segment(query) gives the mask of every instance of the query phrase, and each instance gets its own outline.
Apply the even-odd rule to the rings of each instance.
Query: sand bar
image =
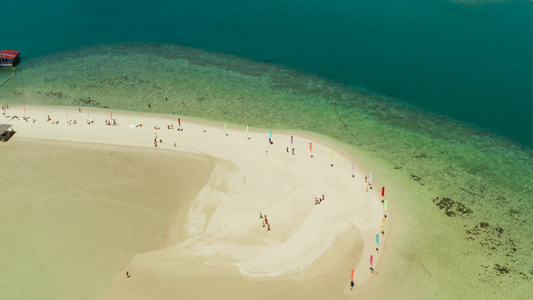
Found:
[[[232,278],[243,278],[252,283],[271,281],[281,286],[280,279],[307,281],[314,276],[305,270],[312,270],[315,275],[331,266],[318,267],[325,259],[338,266],[335,271],[343,270],[345,281],[324,283],[338,289],[337,293],[349,293],[350,269],[356,269],[354,279],[360,287],[373,276],[369,270],[369,256],[373,255],[375,268],[379,270],[380,254],[376,252],[376,235],[382,231],[383,206],[376,191],[381,191],[381,187],[374,186],[368,193],[364,174],[357,165],[352,172],[352,159],[337,149],[319,140],[274,131],[269,145],[269,130],[256,129],[247,131],[245,126],[227,125],[180,116],[182,131],[178,131],[178,117],[96,110],[85,108],[43,107],[12,107],[5,114],[9,116],[17,115],[19,119],[5,118],[1,122],[13,124],[16,134],[13,139],[35,139],[148,148],[157,153],[173,151],[211,157],[217,160],[210,177],[184,216],[185,239],[160,250],[136,255],[126,268],[132,273],[131,279],[118,273],[103,298],[129,294],[142,298],[151,294],[146,292],[156,285],[162,298],[176,292],[176,287],[161,279],[213,276]],[[351,264],[342,265],[329,253],[340,255],[342,259],[353,254]],[[271,231],[261,225],[260,213],[267,216]],[[314,199],[323,195],[326,199],[316,206]],[[106,125],[106,120],[116,120],[117,126]],[[380,235],[380,248],[387,239]],[[26,113],[28,121],[22,120]]]

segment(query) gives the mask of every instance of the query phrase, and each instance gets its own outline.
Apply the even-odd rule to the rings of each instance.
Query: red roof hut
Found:
[[[18,62],[19,58],[19,51],[6,49],[1,51],[0,52],[0,67],[10,67],[14,65]]]

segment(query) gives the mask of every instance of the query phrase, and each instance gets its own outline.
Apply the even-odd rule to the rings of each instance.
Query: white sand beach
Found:
[[[51,151],[56,144],[58,160],[75,150],[64,146],[82,147],[87,152],[96,151],[115,168],[126,168],[136,180],[128,181],[121,172],[113,175],[110,185],[116,180],[124,184],[116,194],[106,194],[107,198],[135,202],[138,208],[151,204],[148,209],[155,219],[166,213],[164,225],[149,232],[164,231],[164,235],[147,248],[139,247],[122,256],[130,258],[105,271],[113,273],[100,285],[99,299],[170,299],[181,298],[194,299],[295,298],[354,297],[374,287],[385,259],[391,217],[387,217],[384,230],[381,223],[385,213],[381,195],[381,186],[374,185],[369,191],[364,172],[357,164],[352,172],[352,158],[334,146],[314,137],[274,131],[269,145],[270,129],[251,129],[247,132],[247,127],[180,116],[181,128],[177,117],[81,108],[51,107],[18,107],[10,107],[0,123],[12,124],[16,134],[1,147],[0,151],[13,151],[12,155],[40,156],[40,143]],[[93,186],[101,178],[100,173],[78,170],[68,176],[79,176],[81,185]],[[97,227],[80,229],[79,235],[99,235],[101,231],[121,230],[118,222],[115,228]],[[135,239],[136,232],[126,232],[114,236],[115,242]],[[117,208],[113,213],[120,219],[132,216],[134,210]],[[55,164],[46,164],[46,172],[39,171],[39,166],[25,165],[43,175],[54,173]],[[3,181],[1,195],[14,195],[17,191]],[[47,194],[62,197],[62,190],[48,188]],[[179,201],[180,208],[165,206],[165,201]],[[139,158],[125,159],[132,151],[143,157],[137,166]],[[353,291],[349,286],[351,269],[355,269]],[[97,260],[105,254],[94,251],[90,259]],[[83,150],[70,161],[85,159]],[[173,193],[187,188],[191,190],[178,197]],[[370,254],[377,274],[370,272]],[[325,199],[317,206],[314,199],[323,195]],[[116,120],[117,126],[105,124],[112,118]],[[377,233],[379,237],[379,252],[375,251]],[[58,212],[56,218],[69,218]],[[139,214],[134,218],[145,218],[147,214]],[[96,219],[103,212],[94,211]],[[149,239],[140,235],[139,242]],[[155,168],[149,168],[152,158]],[[3,212],[9,215],[9,206]],[[68,222],[77,223],[75,217]]]

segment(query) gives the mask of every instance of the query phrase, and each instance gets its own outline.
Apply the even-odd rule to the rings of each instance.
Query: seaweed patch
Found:
[[[469,208],[463,204],[455,201],[450,198],[446,197],[442,197],[442,198],[437,197],[432,200],[434,204],[438,206],[439,208],[444,210],[446,215],[450,217],[454,217],[458,216],[465,217],[470,215],[473,211]]]

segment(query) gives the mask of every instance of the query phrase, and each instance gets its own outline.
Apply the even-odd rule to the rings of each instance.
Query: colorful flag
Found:
[[[310,152],[312,152],[312,142],[309,143],[310,148]]]
[[[226,122],[224,122],[224,131],[226,131]]]
[[[372,267],[373,263],[373,255],[370,255],[370,264]]]
[[[293,143],[293,136],[291,136],[291,146]]]
[[[331,162],[333,157],[333,152],[331,152],[330,158]]]
[[[370,173],[370,177],[369,182],[372,183],[373,175],[374,174]]]
[[[272,131],[270,131],[270,139],[272,139]]]
[[[181,126],[181,121],[179,117],[178,119],[178,124],[180,128]]]
[[[389,202],[385,201],[384,204],[384,209],[386,213],[387,207],[387,203]]]
[[[376,244],[379,245],[379,234],[376,234]]]
[[[382,221],[382,225],[383,229],[385,225],[385,220],[387,219],[383,218]]]
[[[351,272],[351,281],[353,281],[354,275],[354,269],[352,269]]]
[[[384,197],[385,191],[385,187],[382,187],[382,197]]]

